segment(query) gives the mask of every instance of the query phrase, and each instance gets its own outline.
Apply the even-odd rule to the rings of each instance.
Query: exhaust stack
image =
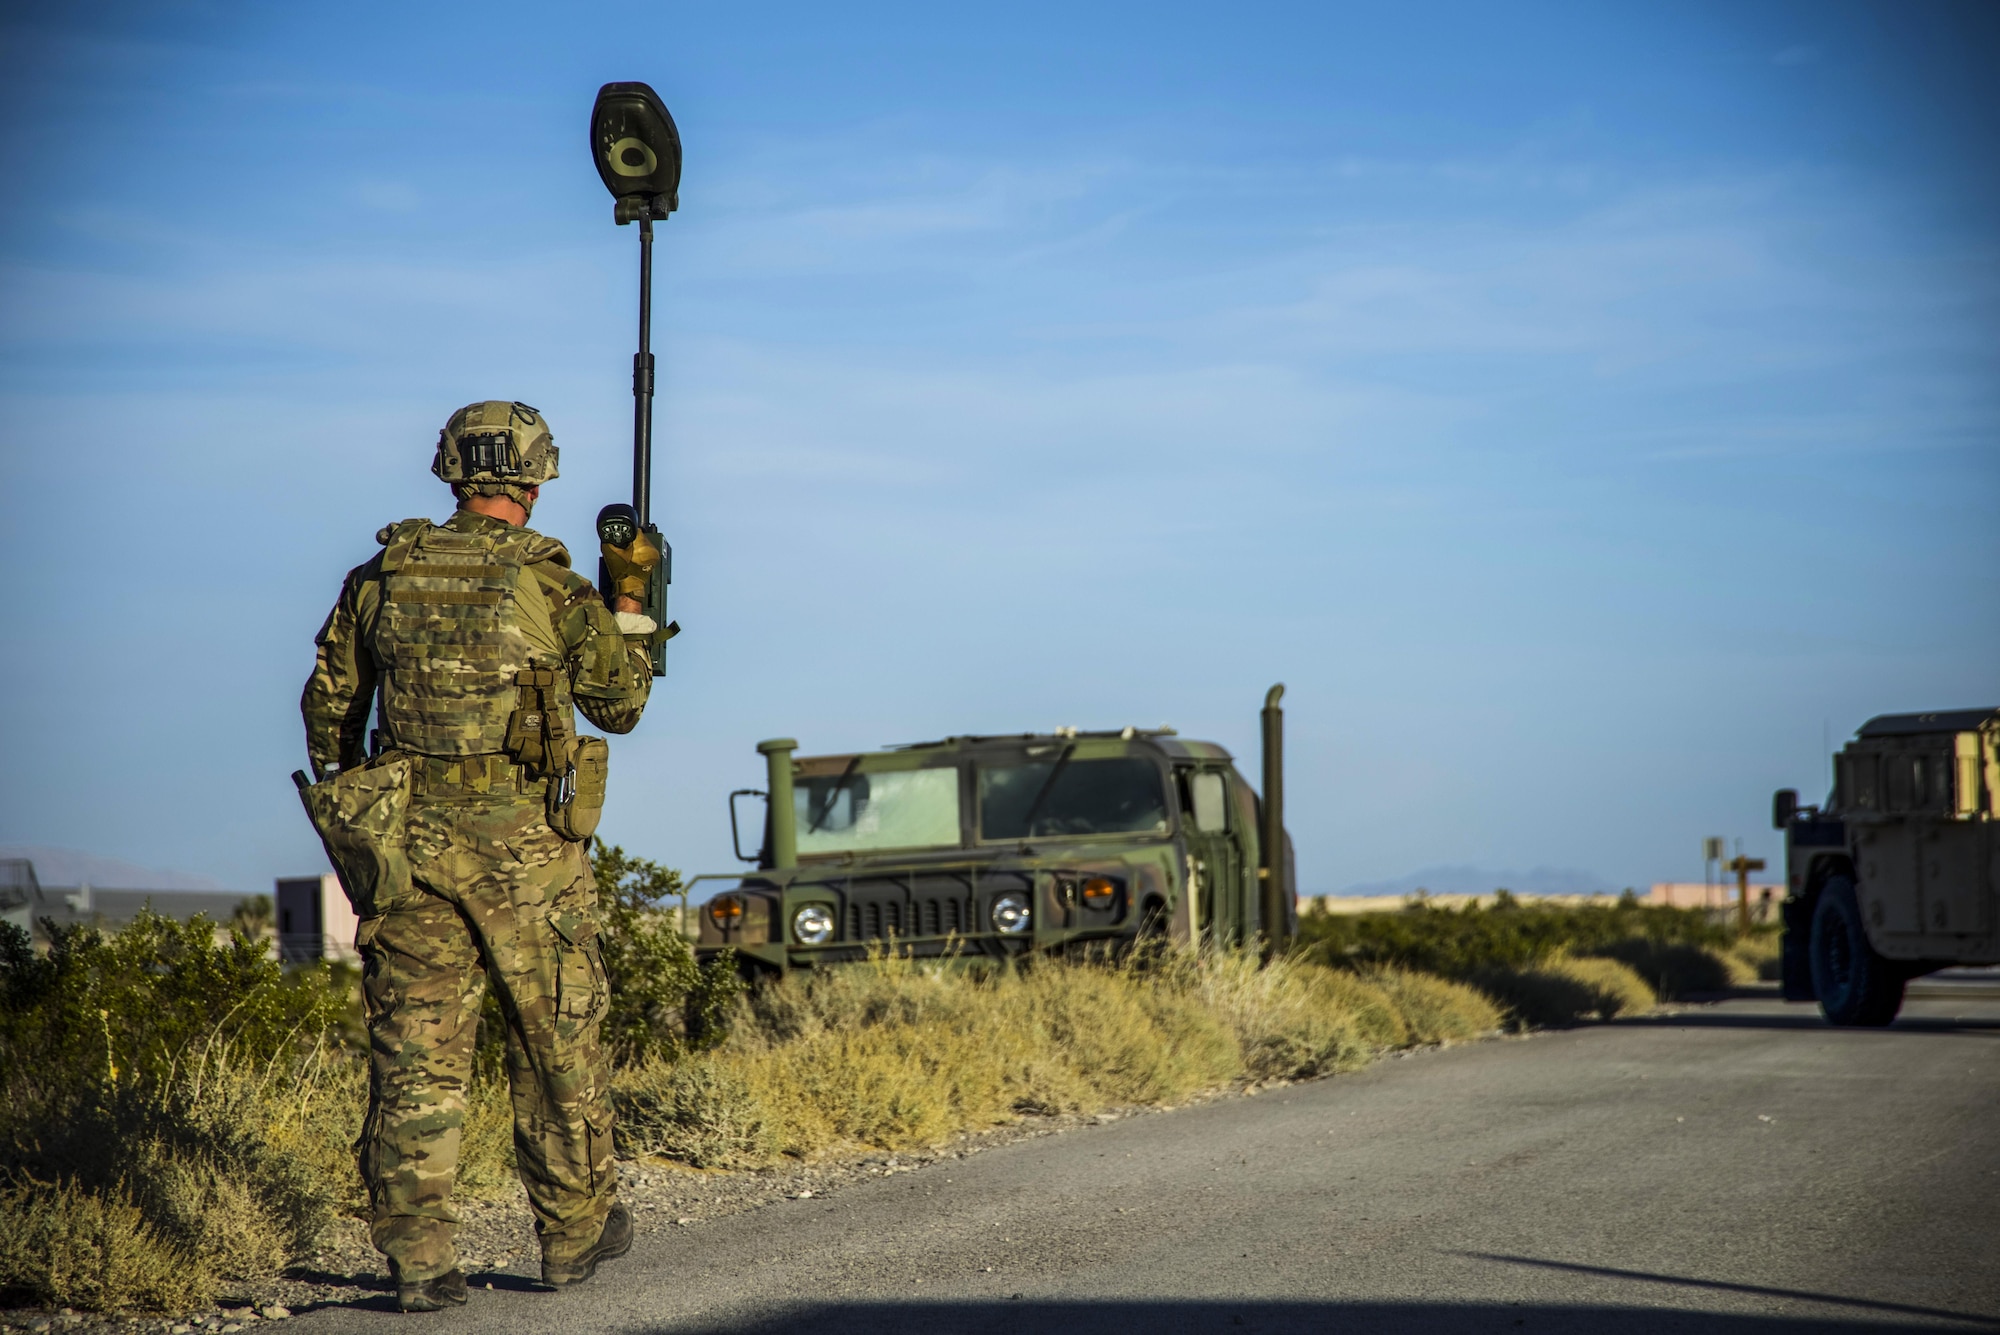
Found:
[[[797,866],[795,809],[791,755],[798,745],[795,739],[779,738],[760,742],[756,748],[767,760],[767,844],[773,869],[789,869]]]
[[[1262,713],[1262,787],[1259,884],[1260,888],[1260,917],[1268,951],[1274,954],[1284,951],[1290,945],[1289,916],[1286,889],[1286,851],[1283,780],[1283,714],[1279,704],[1285,689],[1282,683],[1273,685],[1267,693]]]

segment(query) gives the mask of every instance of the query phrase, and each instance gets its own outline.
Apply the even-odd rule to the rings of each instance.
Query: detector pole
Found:
[[[650,528],[650,502],[652,463],[652,412],[655,378],[655,359],[650,350],[650,329],[653,229],[650,216],[640,218],[640,260],[638,350],[634,357],[633,390],[635,398],[633,488],[633,505],[641,531]]]

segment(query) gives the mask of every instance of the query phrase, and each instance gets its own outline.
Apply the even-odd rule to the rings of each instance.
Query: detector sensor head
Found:
[[[620,224],[636,220],[663,220],[677,208],[683,154],[676,125],[663,102],[649,85],[641,82],[617,82],[601,86],[593,108],[590,130],[592,155],[602,181],[617,201],[615,216]]]

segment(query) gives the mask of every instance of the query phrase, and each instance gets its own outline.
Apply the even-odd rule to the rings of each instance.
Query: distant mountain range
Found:
[[[1433,894],[1487,894],[1503,888],[1520,895],[1560,895],[1614,893],[1622,889],[1594,873],[1572,868],[1537,867],[1524,871],[1490,870],[1464,865],[1428,867],[1396,879],[1351,885],[1335,893],[1345,896],[1409,896],[1420,890]]]
[[[33,862],[37,881],[44,886],[76,886],[86,884],[99,888],[217,892],[231,892],[232,888],[209,876],[149,868],[125,861],[70,849],[45,846],[0,845],[0,860],[25,858]]]

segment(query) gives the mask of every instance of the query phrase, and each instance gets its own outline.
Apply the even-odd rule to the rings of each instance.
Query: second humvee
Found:
[[[739,797],[766,798],[762,846],[739,856],[758,865],[700,908],[697,956],[708,959],[729,948],[749,968],[768,972],[862,959],[883,948],[916,955],[1020,956],[1032,952],[1118,951],[1149,938],[1219,947],[1282,946],[1296,926],[1296,894],[1289,840],[1282,824],[1281,687],[1272,687],[1263,712],[1265,802],[1217,744],[1181,739],[1168,729],[956,737],[865,753],[795,758],[789,738],[763,742],[769,788],[732,794],[732,827]]]
[[[2000,963],[2000,708],[1880,716],[1869,721],[1834,759],[1834,788],[1823,807],[1799,806],[1796,790],[1780,790],[1774,797],[1773,823],[1786,834],[1788,893],[1783,905],[1782,982],[1787,1000],[1817,1000],[1828,1020],[1841,1025],[1883,1025],[1895,1018],[1908,979],[1949,966]]]

